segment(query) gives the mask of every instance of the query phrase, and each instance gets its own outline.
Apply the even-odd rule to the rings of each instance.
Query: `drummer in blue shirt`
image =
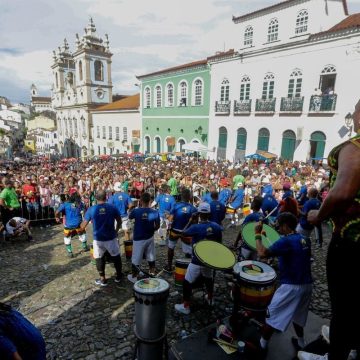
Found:
[[[190,223],[193,214],[197,212],[197,210],[190,202],[191,194],[189,189],[183,189],[181,193],[181,201],[175,204],[170,211],[170,215],[169,219],[171,223],[171,226],[168,239],[168,262],[164,269],[165,271],[170,273],[173,271],[172,264],[173,259],[174,255],[174,250],[176,246],[178,240],[182,238],[182,232],[185,227]],[[182,242],[182,249],[185,254],[191,254],[191,244],[185,244],[183,239]]]
[[[133,238],[132,267],[132,273],[127,276],[129,281],[134,283],[138,280],[137,277],[139,273],[139,267],[145,255],[148,262],[150,275],[155,275],[155,258],[156,260],[155,251],[154,234],[160,225],[160,219],[158,211],[150,208],[151,195],[146,192],[141,195],[141,207],[134,209],[129,215],[129,219],[135,219],[133,234]]]
[[[279,215],[277,219],[279,233],[283,236],[267,249],[262,242],[262,235],[263,231],[261,223],[255,227],[255,238],[257,251],[260,257],[264,258],[273,257],[278,257],[279,261],[280,285],[275,292],[267,311],[266,323],[261,330],[260,349],[266,350],[268,342],[275,329],[276,330],[284,333],[292,321],[297,338],[293,338],[292,341],[297,350],[304,347],[304,328],[306,324],[308,312],[312,291],[311,258],[311,245],[309,239],[303,238],[300,234],[296,233],[297,219],[294,215],[288,212],[284,212]]]
[[[130,240],[130,234],[128,220],[128,211],[133,207],[133,203],[130,196],[124,192],[123,188],[120,182],[116,182],[114,185],[114,189],[115,193],[109,198],[108,203],[114,205],[119,212],[122,220],[122,230],[124,231],[124,235],[125,241]]]
[[[238,186],[238,189],[234,191],[234,192],[230,200],[230,204],[228,206],[236,210],[243,206],[243,202],[245,194],[244,191],[242,182],[239,182],[237,186]],[[235,212],[235,214],[231,221],[232,224],[235,224],[236,214]]]
[[[183,287],[183,303],[179,304],[175,304],[175,310],[183,314],[190,314],[190,303],[192,292],[192,284],[202,275],[207,291],[206,299],[209,304],[212,303],[214,283],[212,277],[212,269],[202,265],[192,251],[192,259],[186,271]],[[192,247],[198,242],[205,239],[220,242],[222,241],[222,232],[223,228],[221,226],[214,222],[209,221],[210,215],[210,204],[203,202],[198,206],[199,222],[191,225],[183,232],[183,236],[192,236]]]
[[[215,185],[211,185],[209,188],[209,191],[203,196],[201,200],[202,202],[206,202],[210,204],[212,200],[211,196],[212,192],[216,191],[216,189]]]
[[[218,200],[218,196],[219,196],[218,192],[216,190],[212,192],[211,193],[211,198],[210,207],[211,211],[210,216],[210,221],[212,221],[220,225],[222,225],[221,224],[225,217],[226,212],[226,208],[224,204],[223,204]]]
[[[160,237],[161,241],[160,245],[163,245],[164,237],[164,232],[163,227],[165,224],[166,228],[169,226],[169,222],[168,217],[172,208],[176,202],[174,197],[170,193],[170,188],[167,184],[163,184],[160,189],[160,193],[156,197],[151,205],[151,207],[158,205],[158,209],[160,218],[160,226],[158,230],[158,233]]]

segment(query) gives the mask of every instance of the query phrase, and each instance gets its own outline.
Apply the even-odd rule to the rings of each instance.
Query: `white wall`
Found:
[[[92,112],[93,122],[93,127],[94,149],[95,155],[99,155],[98,148],[100,146],[100,154],[104,154],[104,146],[106,149],[106,154],[111,154],[109,146],[108,148],[108,143],[110,142],[114,143],[113,154],[117,154],[117,149],[121,153],[125,152],[130,153],[132,152],[131,148],[126,147],[131,145],[132,134],[132,130],[142,130],[140,111],[105,111],[103,112]],[[128,140],[126,144],[122,144],[123,136],[123,128],[127,126],[127,136]],[[120,128],[120,136],[119,140],[116,140],[116,127]],[[103,139],[103,133],[102,128],[104,125],[106,129],[106,139]],[[109,126],[112,126],[112,140],[109,139]],[[97,126],[100,126],[100,138],[97,137]],[[141,139],[141,133],[140,135],[140,141]]]

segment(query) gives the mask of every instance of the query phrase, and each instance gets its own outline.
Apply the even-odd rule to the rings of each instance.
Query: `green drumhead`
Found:
[[[194,245],[194,254],[203,265],[210,267],[214,269],[224,270],[232,268],[236,262],[236,258],[234,253],[224,245],[214,241],[204,240]]]
[[[252,222],[245,224],[242,229],[242,237],[245,242],[248,246],[254,250],[256,250],[255,231],[255,226],[259,223],[255,222]],[[263,231],[267,232],[266,233],[266,236],[262,235],[262,243],[264,247],[268,248],[280,238],[279,234],[276,230],[269,226],[265,224],[263,224]]]

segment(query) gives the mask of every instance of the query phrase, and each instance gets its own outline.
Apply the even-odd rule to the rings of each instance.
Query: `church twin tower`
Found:
[[[99,105],[112,102],[111,61],[112,54],[109,49],[109,40],[106,34],[104,40],[97,35],[94,21],[90,18],[89,24],[84,30],[84,34],[81,38],[76,33],[76,48],[73,54],[70,50],[68,42],[65,38],[63,45],[53,52],[53,63],[51,67],[53,72],[52,103],[57,115],[57,126],[59,138],[60,150],[66,157],[79,157],[94,154],[92,143],[92,126],[91,111]]]

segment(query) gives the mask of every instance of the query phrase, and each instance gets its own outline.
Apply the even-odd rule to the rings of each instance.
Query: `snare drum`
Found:
[[[216,270],[224,270],[231,269],[234,265],[236,261],[235,253],[228,248],[226,246],[215,241],[206,240],[202,240],[194,245],[193,250],[196,257],[200,262],[204,266],[212,268]]]
[[[191,261],[191,259],[183,258],[181,259],[177,259],[175,263],[175,271],[174,275],[175,283],[176,286],[182,286],[184,281],[186,272],[189,265]]]
[[[258,261],[248,260],[236,263],[233,269],[237,282],[237,290],[239,293],[239,299],[240,303],[239,305],[247,309],[256,311],[265,310],[270,303],[275,291],[275,287],[276,273],[273,268],[266,264]]]
[[[242,227],[241,234],[242,232],[242,237],[245,242],[251,249],[256,250],[255,231],[255,226],[259,223],[255,222],[251,222],[246,224]],[[262,243],[265,248],[268,248],[280,238],[279,234],[276,230],[269,226],[265,224],[263,224],[263,231],[265,231],[267,236],[263,235],[262,236]]]

